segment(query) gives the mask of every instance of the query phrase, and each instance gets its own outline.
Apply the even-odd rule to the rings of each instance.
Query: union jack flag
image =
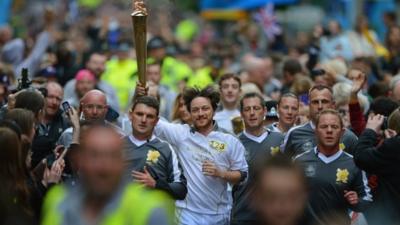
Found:
[[[265,7],[261,8],[254,13],[253,17],[256,22],[263,28],[265,34],[269,40],[273,41],[275,40],[275,36],[281,34],[282,30],[280,26],[277,22],[277,19],[274,12],[274,7],[273,3],[268,3]]]

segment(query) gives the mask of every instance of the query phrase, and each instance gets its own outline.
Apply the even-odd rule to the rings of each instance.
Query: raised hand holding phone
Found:
[[[63,111],[66,113],[68,113],[71,108],[71,107],[68,101],[64,101],[62,104]]]
[[[72,141],[71,143],[79,144],[80,128],[80,118],[79,114],[75,109],[71,107],[68,112],[67,115],[72,125],[73,130]]]
[[[80,124],[80,121],[79,114],[75,109],[71,107],[67,112],[67,115],[72,125],[72,126],[74,129],[79,128]]]

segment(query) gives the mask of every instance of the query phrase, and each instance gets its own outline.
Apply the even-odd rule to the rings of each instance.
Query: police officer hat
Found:
[[[161,37],[160,36],[156,36],[156,37],[151,38],[148,42],[147,46],[148,50],[158,49],[161,48],[165,48],[167,45],[166,41]]]

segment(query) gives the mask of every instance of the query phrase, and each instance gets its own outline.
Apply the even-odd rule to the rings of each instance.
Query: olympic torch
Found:
[[[146,34],[147,10],[143,1],[144,0],[133,0],[133,11],[131,15],[132,19],[134,34],[133,40],[135,45],[137,62],[139,80],[142,85],[146,86],[146,61],[147,57]]]

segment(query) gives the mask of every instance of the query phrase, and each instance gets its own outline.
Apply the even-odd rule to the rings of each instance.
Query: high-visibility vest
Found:
[[[163,60],[161,69],[161,73],[162,75],[160,83],[165,85],[169,87],[173,90],[178,90],[178,83],[181,81],[186,80],[193,76],[193,72],[191,68],[185,63],[172,57],[168,56],[166,56]]]
[[[169,218],[168,224],[174,224],[174,203],[169,196],[162,192],[157,190],[149,190],[137,184],[127,184],[125,187],[121,196],[119,206],[105,216],[103,220],[99,223],[102,225],[146,225],[154,209],[163,209],[167,212],[168,220]],[[68,193],[67,187],[60,185],[52,188],[46,196],[43,207],[43,216],[41,224],[44,225],[61,225],[65,216],[59,211],[59,207],[68,196],[75,193]],[[161,221],[164,223],[167,221]]]
[[[211,74],[210,76],[212,70],[211,67],[207,66],[201,68],[196,71],[194,76],[193,76],[188,80],[187,85],[189,87],[194,87],[203,88],[209,85],[211,85],[215,84],[215,82],[211,76]],[[223,70],[222,69],[219,73],[218,77],[216,80],[223,74]]]
[[[95,8],[99,6],[103,1],[104,0],[78,0],[78,4],[81,6],[82,6],[94,9]]]
[[[210,84],[211,84],[214,82],[210,75],[211,71],[211,68],[209,67],[205,67],[198,69],[195,73],[195,75],[191,77],[188,81],[187,86],[190,87],[194,87],[203,88]]]
[[[102,74],[101,79],[112,86],[115,89],[120,105],[122,111],[126,109],[130,102],[130,98],[136,84],[137,77],[136,72],[137,74],[137,64],[135,60],[129,59],[122,60],[114,59],[110,59],[106,64],[106,71]]]

